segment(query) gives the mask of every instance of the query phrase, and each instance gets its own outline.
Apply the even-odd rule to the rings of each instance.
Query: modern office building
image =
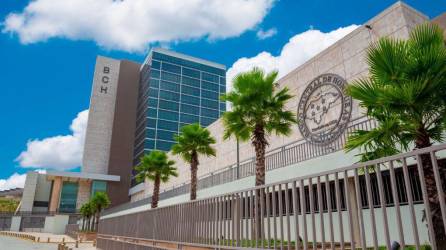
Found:
[[[426,15],[401,2],[397,2],[286,75],[277,81],[280,88],[288,87],[294,97],[287,105],[288,109],[296,113],[300,123],[292,128],[291,136],[284,137],[270,135],[266,159],[266,183],[288,183],[301,178],[345,169],[358,161],[358,151],[345,152],[344,147],[348,133],[358,129],[372,129],[375,123],[367,118],[358,103],[345,94],[344,89],[353,80],[369,75],[366,56],[367,50],[372,43],[383,37],[407,39],[412,29],[419,24],[431,21]],[[379,193],[386,192],[386,200],[394,190],[402,201],[398,212],[404,218],[412,218],[404,185],[409,185],[412,189],[412,198],[414,218],[413,224],[418,228],[417,239],[421,243],[429,241],[426,225],[423,219],[423,199],[420,184],[416,177],[414,165],[408,171],[410,180],[405,184],[402,168],[395,169],[395,175],[397,188],[392,190],[388,169],[383,171],[386,175],[380,187],[375,174],[368,188],[364,179],[356,186],[351,187],[352,178],[339,180],[341,188],[335,190],[334,175],[325,183],[324,200],[327,196],[327,188],[331,193],[331,202],[340,207],[339,217],[329,223],[336,226],[332,236],[337,243],[342,236],[345,241],[359,241],[359,232],[363,232],[367,237],[365,245],[373,246],[372,230],[385,228],[389,228],[392,239],[398,239],[397,224],[392,222],[397,212],[394,203],[383,209]],[[214,208],[233,210],[232,201],[238,204],[237,197],[250,194],[240,194],[240,190],[250,190],[252,200],[253,194],[255,167],[254,151],[250,142],[241,142],[238,147],[235,139],[223,140],[222,136],[224,128],[222,120],[218,120],[207,127],[216,139],[216,157],[201,157],[198,172],[199,177],[197,194],[205,209],[210,203],[211,225],[218,219],[230,223],[232,211],[217,212],[213,215]],[[153,185],[148,181],[130,188],[131,202],[111,209],[102,218],[103,234],[127,237],[149,238],[153,240],[157,232],[151,232],[146,225],[126,225],[121,229],[113,226],[151,218],[150,204]],[[180,158],[169,154],[175,160],[179,172],[179,176],[162,185],[159,206],[168,208],[154,211],[180,213],[185,212],[188,217],[193,211],[185,209],[180,204],[189,201],[190,179],[190,166]],[[327,212],[317,214],[316,219],[309,216],[312,199],[315,207],[319,206],[318,198],[309,194],[309,186],[306,179],[297,185],[306,185],[301,194],[301,201],[306,201],[307,215],[301,215],[299,221],[306,217],[307,223],[313,222],[312,227],[314,234],[308,231],[308,240],[311,242],[316,233],[319,241],[321,232],[326,232],[325,239],[329,239],[328,231],[320,230],[321,219],[325,218],[325,229],[329,228]],[[355,201],[353,205],[367,217],[365,227],[360,230],[358,221],[354,222],[355,239],[351,239],[347,229],[349,225],[347,207],[349,193],[345,191],[347,186],[363,197],[362,202]],[[125,247],[125,243],[106,237],[99,243],[99,249],[119,249],[113,246]],[[411,229],[408,223],[403,225],[407,244],[414,244],[414,238],[410,233]],[[215,231],[211,228],[212,233],[219,239],[232,237],[229,223],[229,232]],[[289,226],[290,220],[294,222],[295,214],[285,213],[279,222]],[[368,202],[373,202],[377,218],[372,227],[369,218],[372,213]],[[381,216],[384,210],[393,219],[387,226]],[[193,246],[193,239],[185,235],[177,235],[180,240],[187,241]],[[284,208],[290,201],[284,198],[274,206]],[[154,239],[169,240],[176,237],[166,233]],[[445,16],[432,20],[445,28]],[[385,238],[380,233],[376,240],[381,245],[385,245]],[[296,231],[279,232],[285,239]],[[242,216],[236,219],[251,223],[242,210]],[[282,185],[278,184],[270,193],[274,195]],[[193,225],[194,221],[186,218],[186,222]],[[249,237],[247,224],[245,238]],[[438,156],[444,157],[445,150]],[[327,200],[322,206],[327,207]],[[412,158],[410,164],[415,164]],[[315,187],[316,177],[313,183]]]
[[[201,59],[155,47],[149,54],[142,65],[134,62],[98,56],[95,67],[81,172],[48,172],[44,174],[36,172],[28,172],[19,210],[23,214],[31,215],[8,220],[13,230],[32,230],[62,233],[66,224],[74,221],[77,217],[72,215],[97,191],[107,192],[113,206],[130,201],[129,190],[133,179],[132,172],[140,157],[154,149],[168,151],[173,143],[173,135],[179,133],[180,126],[197,122],[204,126],[211,124],[225,111],[225,103],[219,101],[219,95],[225,92],[225,66]],[[34,213],[40,213],[40,217],[29,217]]]
[[[226,69],[224,65],[218,64],[160,48],[156,48],[151,51],[141,68],[138,101],[136,124],[133,165],[137,165],[142,155],[146,154],[155,149],[165,151],[169,151],[174,142],[174,135],[179,133],[182,126],[193,123],[198,123],[206,127],[215,121],[226,109],[225,103],[219,101],[219,96],[226,91],[226,81],[225,77]]]

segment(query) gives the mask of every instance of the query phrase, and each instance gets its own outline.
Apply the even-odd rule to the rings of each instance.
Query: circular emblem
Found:
[[[299,129],[301,133],[306,140],[315,144],[325,145],[334,141],[344,132],[350,120],[352,108],[352,98],[345,94],[346,81],[341,77],[335,74],[324,74],[313,79],[304,91],[299,102],[297,113],[299,124]]]

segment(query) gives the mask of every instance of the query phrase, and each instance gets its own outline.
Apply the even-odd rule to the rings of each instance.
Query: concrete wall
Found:
[[[120,66],[120,61],[114,59],[98,56],[96,62],[89,112],[82,167],[82,172],[104,174],[108,174],[108,169],[109,157],[115,107],[119,72]]]
[[[21,217],[19,216],[13,216],[11,222],[11,229],[9,230],[14,231],[19,231],[20,229],[21,221]]]
[[[65,232],[65,228],[68,223],[69,219],[69,215],[56,215],[54,216],[48,216],[45,218],[45,222],[43,232],[47,233],[60,234],[64,234]]]
[[[33,205],[35,199],[36,189],[38,181],[38,177],[39,175],[37,172],[31,171],[27,173],[24,188],[23,195],[22,195],[20,211],[32,211]]]

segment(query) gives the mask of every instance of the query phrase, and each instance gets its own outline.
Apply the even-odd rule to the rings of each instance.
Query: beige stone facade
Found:
[[[80,180],[78,184],[78,192],[77,196],[76,209],[80,209],[80,208],[83,204],[87,203],[90,197],[91,189],[91,180]]]
[[[408,38],[409,33],[416,25],[427,21],[428,17],[401,2],[397,2],[393,5],[314,57],[287,74],[278,81],[280,87],[288,87],[294,96],[287,106],[289,110],[296,112],[298,103],[304,90],[312,79],[324,73],[333,73],[342,77],[349,83],[358,78],[368,75],[368,67],[366,63],[366,51],[370,44],[382,37],[386,36],[404,39]],[[236,163],[236,143],[234,139],[228,140],[223,140],[222,136],[224,129],[221,118],[208,127],[217,142],[215,146],[217,153],[217,157],[207,158],[201,157],[199,166],[198,175],[202,177],[226,168]],[[172,179],[168,184],[163,184],[161,190],[179,186],[184,183],[188,183],[190,179],[189,165],[176,156],[170,156],[177,162],[176,166],[179,172],[179,177]],[[296,124],[292,133],[289,137],[270,136],[269,140],[270,144],[269,150],[280,147],[286,144],[303,139]],[[251,159],[254,155],[254,149],[249,142],[240,143],[240,161]],[[151,188],[145,188],[132,196],[132,202],[151,195]],[[351,120],[361,117],[364,113],[354,101]]]

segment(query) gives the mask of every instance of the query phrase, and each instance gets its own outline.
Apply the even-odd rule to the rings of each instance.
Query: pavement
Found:
[[[57,245],[59,244],[53,243],[39,243],[28,240],[7,236],[0,236],[0,249],[3,250],[57,250]],[[83,243],[79,245],[79,248],[74,248],[74,244],[74,243],[68,243],[67,246],[73,247],[73,249],[84,250],[97,250],[91,243]],[[65,236],[65,237],[69,237],[65,235],[51,235],[51,238],[54,238],[54,236],[60,237],[60,239]],[[46,234],[47,237],[50,234]]]

